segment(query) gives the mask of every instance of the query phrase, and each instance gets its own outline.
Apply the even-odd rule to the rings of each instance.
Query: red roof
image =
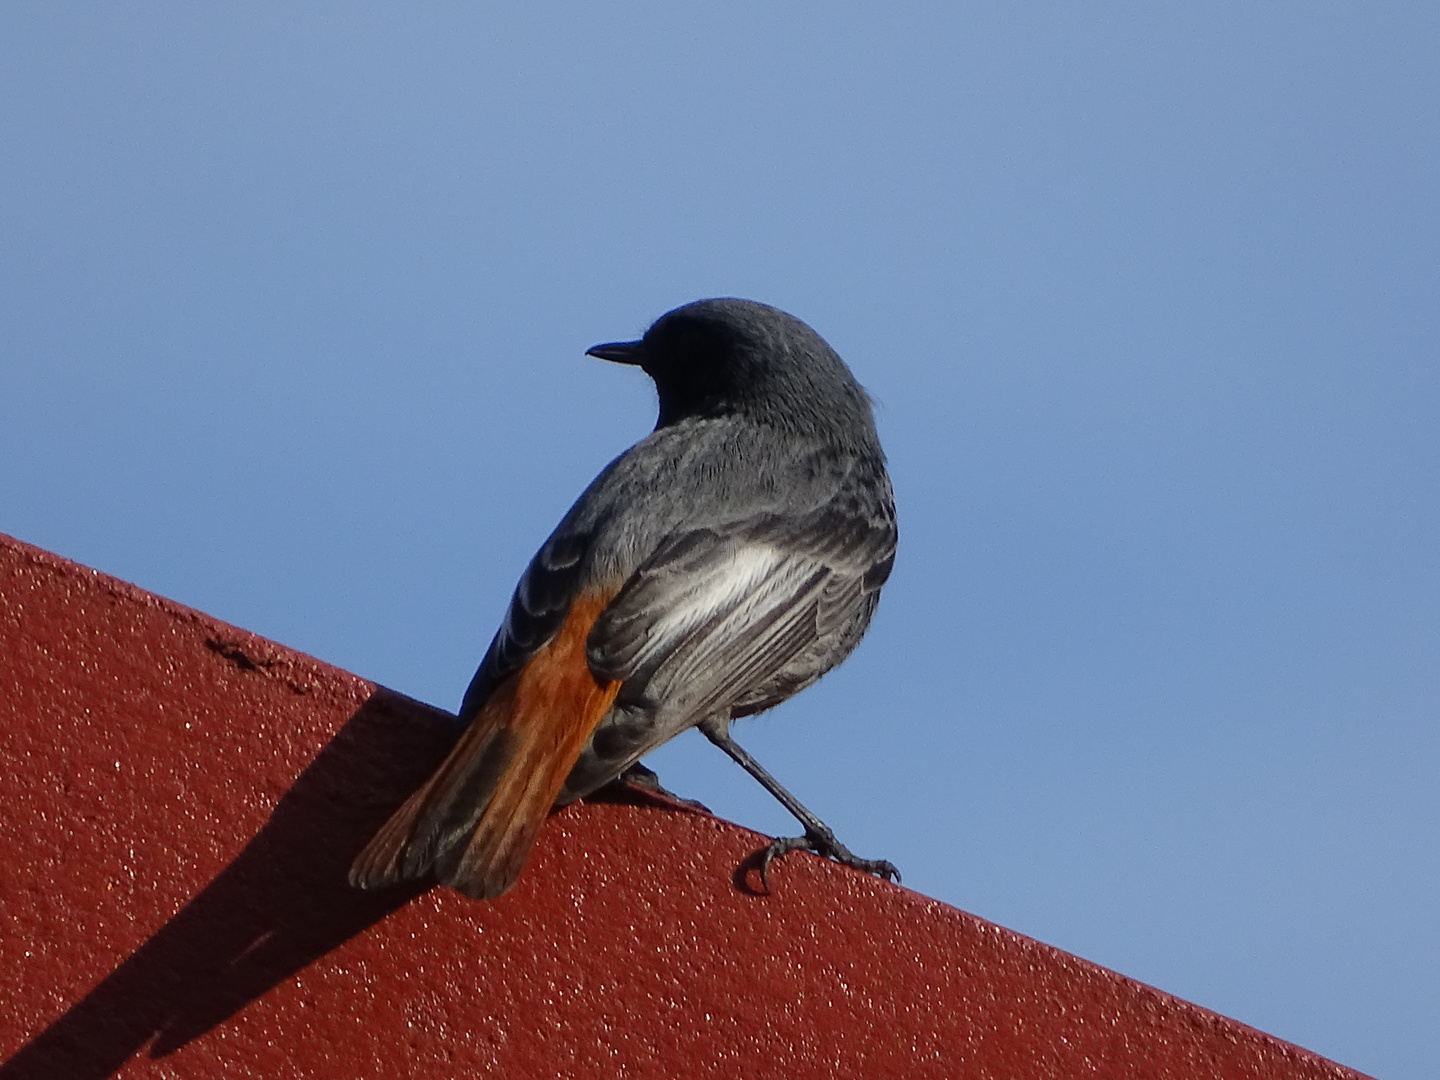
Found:
[[[110,1076],[400,1078],[496,1074],[520,1077],[931,1077],[1340,1078],[1360,1075],[1282,1041],[925,897],[810,856],[791,856],[775,871],[769,896],[736,870],[764,838],[706,814],[650,802],[581,804],[553,814],[516,889],[496,903],[470,901],[444,888],[364,894],[345,886],[347,864],[384,818],[445,751],[447,715],[323,663],[0,535],[0,1002],[0,1077],[80,1080]]]

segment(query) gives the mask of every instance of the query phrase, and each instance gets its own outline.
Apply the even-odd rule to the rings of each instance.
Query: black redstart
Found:
[[[899,875],[888,861],[858,859],[728,735],[731,719],[767,710],[808,686],[850,654],[867,628],[893,563],[898,534],[892,493],[867,396],[838,355],[805,323],[775,308],[742,299],[710,299],[681,306],[658,319],[639,341],[597,345],[589,355],[642,368],[658,386],[659,416],[655,431],[606,467],[575,503],[523,573],[503,621],[464,697],[459,719],[468,725],[447,758],[374,837],[351,866],[350,883],[371,889],[430,873],[469,896],[497,898],[514,884],[549,809],[592,793],[667,740],[694,726],[763,784],[805,827],[804,837],[777,840],[762,854],[762,877],[772,858],[804,848],[887,878]]]

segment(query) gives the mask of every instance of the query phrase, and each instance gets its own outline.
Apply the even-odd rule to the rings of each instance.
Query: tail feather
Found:
[[[620,682],[598,683],[589,669],[584,647],[590,629],[609,597],[592,595],[577,600],[557,635],[521,669],[498,687],[434,775],[389,820],[356,859],[350,871],[350,883],[370,889],[417,877],[433,869],[441,881],[470,896],[494,898],[512,887],[548,813],[588,739],[615,699]]]
[[[366,888],[381,888],[424,875],[446,847],[464,839],[479,819],[509,758],[510,740],[502,737],[514,705],[515,676],[501,685],[465,731],[435,773],[395,812],[354,861],[348,874],[351,885]]]
[[[512,767],[503,775],[466,846],[455,846],[439,866],[442,881],[469,895],[493,898],[512,887],[545,819],[594,728],[613,702],[620,683],[597,688],[591,680],[594,689],[571,723],[530,724],[528,730],[536,736],[519,745]]]

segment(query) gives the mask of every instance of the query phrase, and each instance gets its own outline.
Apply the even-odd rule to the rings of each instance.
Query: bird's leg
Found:
[[[805,830],[804,837],[775,839],[760,856],[759,869],[762,884],[768,892],[768,868],[774,860],[796,850],[807,850],[832,859],[858,870],[897,882],[901,879],[898,869],[887,860],[870,860],[857,857],[838,841],[832,830],[788,792],[758,761],[731,738],[725,725],[701,724],[700,728],[707,738],[750,774],[802,824]]]

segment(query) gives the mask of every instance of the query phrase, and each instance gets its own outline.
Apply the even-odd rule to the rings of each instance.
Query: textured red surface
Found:
[[[360,894],[342,882],[350,858],[453,738],[446,714],[72,563],[0,536],[0,1062],[0,1077],[447,1077],[487,1074],[546,1077],[938,1077],[1335,1078],[1359,1075],[1256,1031],[926,898],[807,856],[792,856],[774,873],[775,894],[757,896],[735,870],[761,843],[756,835],[704,814],[623,802],[574,806],[551,817],[518,888],[497,903],[471,902],[447,890]]]

